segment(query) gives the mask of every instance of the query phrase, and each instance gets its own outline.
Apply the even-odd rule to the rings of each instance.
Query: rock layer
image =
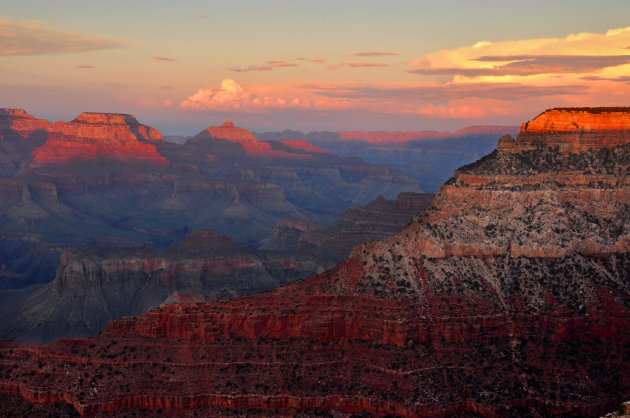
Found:
[[[3,320],[0,331],[4,337],[26,342],[39,343],[54,341],[60,338],[91,336],[103,330],[109,321],[130,315],[138,315],[167,302],[218,300],[273,289],[284,283],[324,271],[322,265],[308,255],[292,254],[268,254],[241,248],[228,238],[209,229],[194,232],[183,242],[164,249],[115,248],[109,247],[85,247],[64,252],[54,280],[43,287],[30,291],[24,290],[4,299],[0,311]]]
[[[562,153],[578,153],[582,151],[594,150],[606,147],[613,147],[625,144],[630,141],[630,108],[622,107],[603,107],[599,108],[559,108],[548,110],[529,122],[523,123],[521,130],[517,137],[516,146],[506,141],[505,145],[515,153],[521,150],[534,149],[536,144],[543,143],[552,146],[557,146]]]
[[[19,396],[32,403],[66,402],[84,415],[139,414],[154,415],[159,410],[215,415],[228,414],[283,415],[330,413],[414,416],[598,416],[630,396],[630,243],[629,144],[565,153],[559,152],[554,139],[514,154],[500,149],[473,164],[461,168],[436,196],[431,207],[395,237],[357,247],[349,258],[330,271],[267,293],[214,303],[198,303],[164,306],[141,316],[113,322],[102,334],[86,340],[64,340],[38,348],[4,341],[0,346],[0,391],[7,396]]]
[[[33,159],[30,165],[31,169],[49,165],[61,164],[76,160],[105,160],[164,165],[168,165],[168,161],[156,151],[155,143],[163,140],[162,135],[154,128],[139,123],[133,116],[124,114],[98,113],[85,112],[70,122],[57,122],[48,128],[49,136],[45,144],[32,152]]]

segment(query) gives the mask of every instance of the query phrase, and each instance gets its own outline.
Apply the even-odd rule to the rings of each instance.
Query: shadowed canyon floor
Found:
[[[389,237],[403,229],[414,215],[422,212],[430,203],[433,195],[413,193],[402,193],[395,201],[380,197],[366,206],[353,208],[343,213],[338,221],[329,227],[298,220],[281,221],[269,244],[275,247],[256,251],[240,247],[228,238],[208,229],[193,233],[183,242],[164,249],[121,248],[115,247],[84,247],[64,252],[55,278],[50,284],[18,290],[0,292],[0,337],[30,343],[50,342],[62,338],[91,336],[104,329],[108,321],[131,315],[138,315],[165,303],[216,300],[273,289],[282,284],[323,272],[347,257],[355,246],[373,240]]]
[[[79,414],[101,416],[128,414],[205,414],[312,415],[320,413],[416,416],[597,416],[614,409],[621,400],[630,397],[630,250],[630,142],[609,140],[610,136],[625,135],[626,126],[608,122],[625,118],[630,109],[561,109],[543,113],[531,124],[557,127],[569,119],[573,127],[563,132],[572,139],[529,139],[527,125],[516,139],[502,138],[495,152],[459,170],[439,191],[429,209],[393,238],[358,246],[346,260],[330,271],[265,293],[218,302],[167,305],[140,316],[114,321],[100,335],[84,340],[65,340],[39,347],[5,341],[0,344],[0,387],[6,408],[25,409],[16,396],[34,404],[72,405]]]

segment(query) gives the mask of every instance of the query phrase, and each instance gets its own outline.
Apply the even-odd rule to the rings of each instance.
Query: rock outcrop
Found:
[[[29,167],[36,168],[48,165],[57,165],[79,160],[106,160],[118,162],[151,163],[149,164],[168,165],[168,161],[156,151],[155,144],[163,139],[161,134],[154,128],[139,123],[131,114],[93,113],[85,112],[70,122],[57,122],[48,127],[49,136],[45,144],[32,152],[33,159]]]
[[[598,108],[557,108],[545,111],[534,119],[523,124],[515,142],[511,143],[506,139],[503,143],[503,149],[518,152],[525,150],[535,149],[536,145],[542,143],[551,146],[557,146],[560,152],[565,154],[614,147],[628,143],[630,139],[630,108],[622,107],[602,107]]]
[[[22,167],[27,165],[32,151],[43,144],[48,137],[47,130],[52,124],[48,121],[35,118],[23,110],[19,109],[10,109],[2,108],[0,111],[0,177],[12,177],[16,175]]]
[[[220,126],[208,127],[202,134],[206,133],[211,137],[239,144],[249,155],[265,155],[271,153],[271,145],[266,142],[257,140],[253,133],[243,128],[234,126],[233,121],[226,121]]]
[[[0,108],[0,134],[4,134],[6,130],[10,130],[25,138],[29,136],[34,132],[38,130],[46,130],[53,124],[46,120],[38,119],[21,109]]]
[[[321,148],[315,146],[303,140],[289,140],[280,142],[285,146],[298,150],[300,150],[317,153],[329,154],[331,153]]]
[[[555,143],[540,142],[535,149],[514,153],[498,150],[475,163],[461,168],[436,196],[431,207],[395,237],[357,247],[349,258],[332,270],[272,292],[224,301],[164,306],[139,317],[112,322],[102,334],[86,340],[64,340],[38,348],[9,342],[0,343],[0,392],[11,399],[18,395],[30,403],[67,403],[84,415],[139,414],[153,415],[158,411],[189,411],[203,415],[267,415],[332,413],[413,416],[599,416],[630,396],[630,244],[627,238],[630,233],[630,144],[565,153],[558,152]]]

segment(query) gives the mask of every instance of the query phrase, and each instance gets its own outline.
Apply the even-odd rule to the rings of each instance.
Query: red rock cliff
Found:
[[[226,140],[240,144],[245,150],[249,154],[257,155],[266,154],[271,151],[271,146],[269,143],[257,140],[253,133],[243,128],[235,127],[232,121],[227,121],[220,126],[208,127],[206,130],[212,137]]]
[[[134,161],[162,165],[168,165],[167,160],[156,151],[155,143],[163,140],[161,133],[154,128],[140,124],[132,115],[104,113],[93,113],[85,112],[70,122],[58,122],[48,127],[49,137],[45,144],[32,152],[33,160],[29,166],[35,168],[51,164],[65,163],[72,160],[97,160]]]
[[[83,414],[158,413],[158,409],[190,411],[200,415],[284,415],[332,413],[410,416],[598,416],[630,396],[630,213],[630,145],[587,148],[580,154],[564,154],[544,145],[515,153],[498,151],[457,171],[436,196],[431,206],[395,237],[357,247],[350,257],[332,270],[272,292],[215,303],[165,306],[141,316],[113,322],[103,333],[87,340],[67,340],[40,347],[0,342],[0,393],[36,403],[66,402]]]
[[[34,118],[34,117],[23,110],[19,109],[9,109],[5,108],[0,110],[0,131],[5,130],[11,130],[19,134],[20,136],[27,137],[35,131],[48,129],[52,124],[48,121]]]
[[[523,124],[521,130],[516,139],[516,147],[505,140],[506,149],[516,152],[520,150],[531,149],[537,144],[545,143],[551,146],[558,146],[561,153],[573,153],[606,147],[613,147],[625,144],[630,142],[630,108],[618,107],[601,107],[599,108],[559,108],[548,110],[532,120]]]

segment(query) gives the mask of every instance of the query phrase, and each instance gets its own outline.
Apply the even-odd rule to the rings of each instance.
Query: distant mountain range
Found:
[[[392,165],[400,169],[403,173],[417,181],[422,190],[433,193],[449,178],[457,167],[472,162],[491,152],[496,145],[497,138],[506,134],[513,135],[517,134],[520,127],[504,126],[473,126],[453,132],[421,131],[413,132],[353,131],[328,132],[324,131],[306,133],[289,130],[256,134],[259,139],[269,141],[280,141],[301,140],[340,156],[359,157],[370,163]]]

